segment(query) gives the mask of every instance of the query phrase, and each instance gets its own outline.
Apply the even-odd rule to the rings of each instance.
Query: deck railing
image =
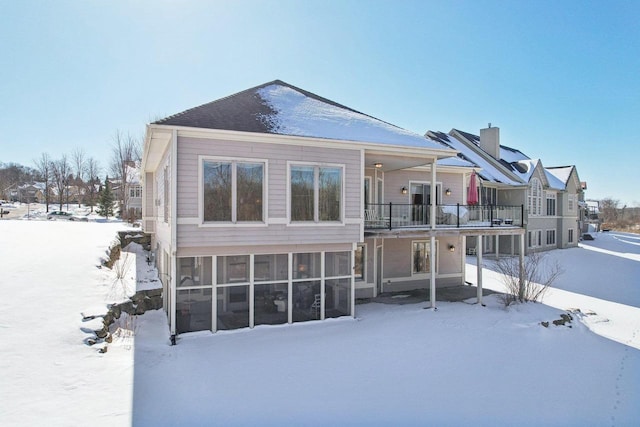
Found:
[[[523,227],[524,206],[472,205],[457,205],[436,205],[436,212],[435,225],[442,228],[449,227],[459,228],[464,227]],[[425,228],[429,228],[431,224],[430,218],[431,212],[431,205],[426,205],[386,203],[388,204],[370,204],[365,207],[365,229]]]

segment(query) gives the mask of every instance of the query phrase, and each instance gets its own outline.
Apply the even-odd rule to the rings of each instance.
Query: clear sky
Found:
[[[146,123],[275,79],[281,80],[415,132],[461,130],[476,134],[490,122],[501,129],[501,144],[518,148],[532,158],[541,158],[545,166],[577,165],[580,180],[588,182],[587,198],[613,197],[628,205],[640,206],[640,190],[638,186],[640,149],[640,1],[452,0],[433,1],[331,0],[265,1],[113,0],[0,0],[0,162],[16,162],[31,166],[43,151],[56,158],[79,147],[106,167],[116,130],[142,138]]]

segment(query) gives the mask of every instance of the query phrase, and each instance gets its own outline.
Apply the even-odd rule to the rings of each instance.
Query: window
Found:
[[[203,222],[258,222],[263,221],[264,177],[265,164],[260,162],[225,161],[203,160]]]
[[[430,241],[414,241],[412,245],[412,274],[421,274],[430,273],[430,259],[431,255],[430,250]],[[436,259],[436,272],[437,270],[437,257]]]
[[[540,182],[537,178],[532,178],[529,186],[528,199],[528,206],[529,214],[533,216],[538,216],[542,214],[542,186]]]
[[[574,241],[574,229],[569,229],[568,232],[568,243],[573,243]]]
[[[142,193],[142,189],[140,185],[131,185],[129,189],[129,197],[134,198],[140,198]]]
[[[549,216],[555,216],[556,214],[556,204],[557,198],[556,193],[548,192],[546,192],[546,215]]]
[[[528,232],[528,247],[531,248],[537,247],[541,246],[542,238],[542,230],[534,230]]]
[[[568,211],[570,212],[574,212],[575,210],[577,195],[573,194],[569,194],[568,197]]]
[[[546,245],[555,245],[556,243],[556,230],[547,230],[546,233]]]
[[[165,223],[168,223],[169,213],[169,194],[170,190],[169,179],[169,167],[165,166],[163,174],[163,218]]]
[[[360,281],[365,281],[365,271],[366,249],[366,245],[358,245],[355,251],[354,258],[355,259],[354,264],[354,270],[355,280]]]
[[[339,167],[330,167],[307,165],[293,165],[290,169],[290,217],[292,222],[311,222],[342,221],[342,179],[343,169]]]
[[[480,201],[481,205],[493,205],[493,206],[497,205],[497,188],[490,188],[482,186],[480,189],[481,194]]]

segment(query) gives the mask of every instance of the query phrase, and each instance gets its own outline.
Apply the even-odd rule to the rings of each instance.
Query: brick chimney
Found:
[[[500,142],[499,127],[491,127],[490,122],[487,128],[480,130],[480,148],[491,156],[496,159],[500,159]]]

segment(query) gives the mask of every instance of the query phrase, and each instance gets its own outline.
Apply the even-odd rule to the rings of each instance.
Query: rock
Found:
[[[548,328],[549,324],[549,322],[543,322],[545,321],[541,322],[541,325],[546,328]]]
[[[114,304],[111,308],[110,310],[112,314],[115,319],[119,319],[121,314],[121,309],[119,304]]]
[[[128,301],[121,304],[120,305],[120,310],[128,314],[133,314],[135,313],[135,309],[134,304],[132,301]]]
[[[151,310],[155,310],[162,309],[163,307],[163,300],[161,296],[155,296],[151,298],[150,299],[150,308]]]
[[[96,336],[99,338],[104,339],[108,334],[108,327],[103,327],[103,328],[96,331],[95,332]]]
[[[156,288],[158,289],[152,289],[145,291],[147,296],[151,298],[159,296],[162,296],[162,289],[160,288]]]
[[[105,344],[105,346],[99,349],[98,352],[102,354],[106,353],[107,351],[107,347]]]
[[[108,343],[112,343],[113,339],[112,335],[110,333],[105,339],[106,342]]]

